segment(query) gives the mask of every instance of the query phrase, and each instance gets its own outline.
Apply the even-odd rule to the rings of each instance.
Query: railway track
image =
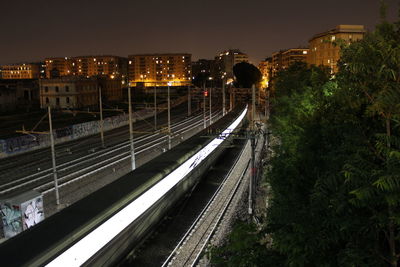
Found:
[[[193,266],[197,264],[202,253],[209,242],[224,215],[243,180],[244,177],[249,168],[251,152],[249,144],[247,144],[219,187],[218,189],[191,226],[189,228],[178,243],[175,248],[165,261],[162,266]],[[238,172],[238,168],[241,169],[240,175],[234,175]]]
[[[57,166],[59,188],[89,176],[100,172],[106,168],[112,168],[118,163],[129,164],[130,155],[129,146],[129,141],[121,141],[103,149],[94,150],[88,154],[81,153],[81,155],[71,160],[65,160]],[[32,189],[36,190],[45,194],[54,190],[54,185],[51,165],[47,163],[47,166],[39,170],[35,173],[18,177],[10,177],[14,179],[3,179],[8,174],[3,171],[4,174],[0,175],[3,180],[0,186],[0,197],[26,191]],[[167,146],[167,139],[164,133],[159,131],[153,134],[146,134],[138,136],[134,139],[136,157],[159,150]],[[172,126],[173,137],[176,143],[179,142],[179,138],[194,128],[199,127],[203,124],[202,117],[202,113],[198,115],[181,120],[176,121]],[[215,111],[213,117],[219,117],[221,112]],[[114,138],[126,133],[118,133],[113,133]],[[35,163],[39,166],[44,161],[42,159]]]

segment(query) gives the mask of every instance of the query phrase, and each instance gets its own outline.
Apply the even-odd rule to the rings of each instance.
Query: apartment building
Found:
[[[264,60],[263,60],[259,63],[258,67],[262,75],[262,85],[264,88],[268,87],[269,84],[272,78],[272,71],[273,67],[272,62],[272,57],[269,57]]]
[[[331,69],[331,73],[336,73],[338,70],[338,66],[337,64],[340,58],[340,48],[337,43],[341,41],[349,44],[360,40],[364,38],[366,31],[363,25],[338,25],[333,29],[314,35],[309,41],[309,46],[310,50],[308,55],[307,62],[312,65],[323,66],[329,67]]]
[[[50,78],[66,76],[81,76],[86,77],[103,76],[107,76],[111,78],[119,78],[124,82],[127,74],[127,59],[122,57],[107,55],[102,55],[100,56],[81,56],[75,57],[53,58],[48,58],[45,60],[46,68],[46,77]]]
[[[171,53],[167,54],[146,54],[128,55],[128,68],[129,86],[141,86],[145,87],[154,86],[165,86],[169,85],[174,86],[187,86],[191,84],[191,54],[183,53]]]
[[[272,77],[276,75],[278,71],[285,69],[286,69],[292,64],[296,62],[306,62],[308,57],[309,49],[307,48],[289,48],[291,49],[282,50],[274,53],[273,52],[271,61],[272,67]]]
[[[241,62],[249,62],[248,57],[248,55],[242,52],[238,49],[232,49],[221,52],[218,56],[215,57],[215,69],[213,75],[215,78],[220,79],[223,77],[227,79],[232,79],[234,78],[233,69],[234,65],[235,65]]]
[[[40,65],[36,64],[19,64],[17,65],[4,65],[0,67],[0,78],[3,79],[38,79],[40,74]]]
[[[85,107],[93,107],[98,105],[98,86],[96,78],[62,77],[57,78],[47,79],[40,80],[40,102],[41,108],[45,108],[48,106],[58,109],[77,109]]]

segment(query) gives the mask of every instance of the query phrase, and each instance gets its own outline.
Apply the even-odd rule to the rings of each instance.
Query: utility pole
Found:
[[[205,82],[203,85],[203,127],[205,130],[206,126],[206,104],[205,93],[206,95]]]
[[[255,111],[256,109],[255,100],[256,102],[255,97],[255,86],[253,83],[252,88],[252,119],[251,117],[252,121],[252,131],[255,131]]]
[[[170,86],[168,83],[168,88],[167,92],[168,96],[168,148],[170,151],[171,147],[171,127],[170,123],[171,125],[170,119],[171,115],[170,114]]]
[[[252,88],[252,102],[251,125],[251,129],[250,133],[251,133],[250,139],[251,143],[251,173],[249,185],[249,203],[248,211],[251,216],[253,213],[253,199],[255,178],[256,174],[255,163],[255,86],[253,83]]]
[[[233,108],[233,89],[231,86],[229,91],[230,101],[230,105],[229,110],[231,111]]]
[[[136,166],[135,165],[135,156],[133,138],[133,131],[132,118],[132,114],[131,95],[131,88],[128,82],[128,96],[129,114],[129,124],[130,142],[131,160],[131,169],[132,171],[135,170]]]
[[[156,85],[154,85],[154,127],[156,131],[157,129],[157,104]]]
[[[212,122],[212,97],[211,93],[212,91],[212,87],[210,87],[209,98],[209,126],[211,126]]]
[[[49,127],[49,131],[51,146],[52,161],[53,173],[55,190],[56,198],[56,204],[59,205],[60,203],[59,197],[58,180],[56,166],[55,152],[55,148],[53,132],[52,124],[51,109],[50,105],[49,104],[48,109]]]
[[[250,140],[251,142],[251,173],[249,185],[249,202],[248,212],[251,216],[253,213],[253,191],[256,171],[255,166],[255,137],[254,132],[251,132]]]
[[[189,84],[188,89],[188,116],[191,116],[191,88]]]
[[[102,101],[102,95],[101,86],[98,86],[99,101],[100,115],[100,128],[101,144],[103,149],[105,147],[104,140],[104,123],[103,118]]]
[[[270,92],[268,89],[267,93],[266,102],[265,111],[265,115],[266,123],[268,122],[269,118],[270,101]]]
[[[222,102],[223,108],[223,116],[225,116],[226,112],[226,106],[225,91],[225,82],[223,78],[222,83],[222,100],[223,104]]]

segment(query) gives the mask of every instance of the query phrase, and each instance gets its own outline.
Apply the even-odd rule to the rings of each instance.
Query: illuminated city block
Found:
[[[181,53],[173,53],[169,54],[148,54],[128,55],[128,75],[130,86],[144,87],[165,86],[186,86],[191,85],[191,54]]]

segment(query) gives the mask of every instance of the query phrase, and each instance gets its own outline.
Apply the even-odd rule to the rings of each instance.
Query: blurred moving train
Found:
[[[211,126],[185,141],[151,161],[59,212],[33,227],[10,239],[0,245],[0,255],[2,266],[78,266],[86,265],[95,266],[112,266],[119,262],[124,255],[136,247],[182,197],[198,183],[201,176],[211,165],[224,149],[224,145],[232,137],[231,133],[240,127],[246,120],[247,106],[232,111]]]

